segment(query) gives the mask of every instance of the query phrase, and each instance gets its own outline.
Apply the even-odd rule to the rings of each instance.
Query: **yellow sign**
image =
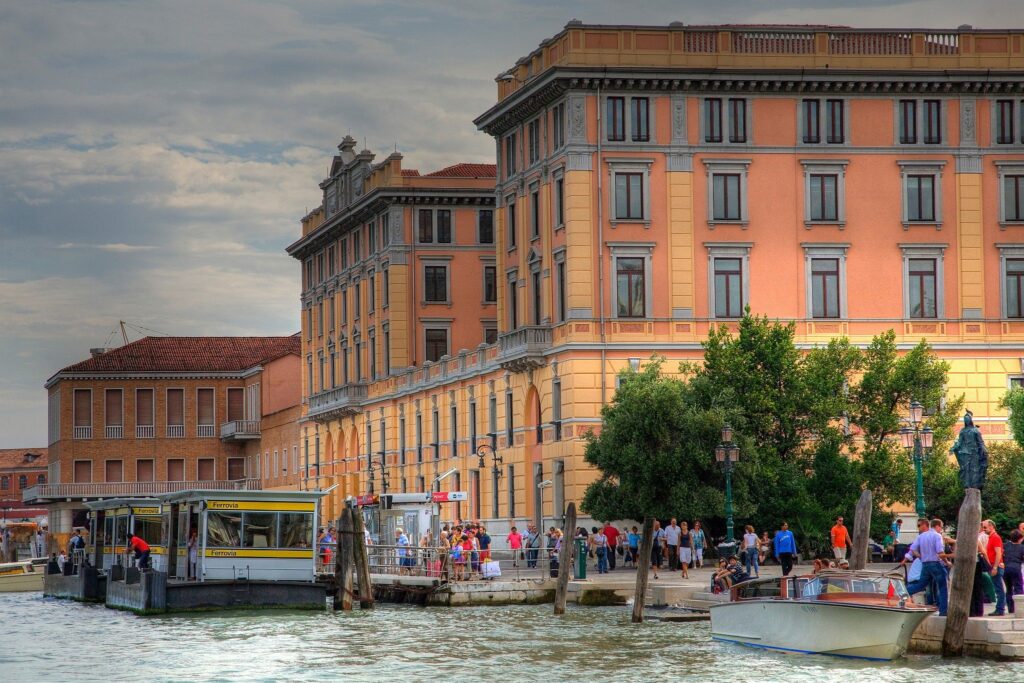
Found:
[[[205,557],[216,557],[229,558],[234,557],[257,558],[291,558],[295,559],[312,558],[313,554],[312,549],[281,549],[277,550],[261,549],[207,549],[205,552]]]
[[[135,515],[138,516],[148,515],[149,516],[159,516],[161,513],[161,509],[158,507],[134,507],[132,509]]]
[[[207,501],[207,510],[267,511],[280,511],[313,512],[315,508],[315,503],[311,502],[271,502],[249,501]]]

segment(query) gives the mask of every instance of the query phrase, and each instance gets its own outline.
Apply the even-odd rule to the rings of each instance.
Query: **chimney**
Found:
[[[113,349],[106,347],[96,347],[90,349],[91,357],[95,358],[102,355]]]

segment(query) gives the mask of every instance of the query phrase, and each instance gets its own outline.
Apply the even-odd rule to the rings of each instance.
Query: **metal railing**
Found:
[[[255,438],[260,436],[260,420],[235,420],[221,424],[220,429],[220,436],[222,439],[231,438]]]
[[[131,495],[153,495],[193,489],[202,490],[261,490],[261,483],[260,479],[242,479],[236,480],[165,481],[40,484],[23,490],[23,502],[67,498],[98,498]]]
[[[123,435],[123,425],[106,425],[104,431],[104,438],[109,439],[121,439]]]
[[[179,425],[167,425],[166,430],[166,434],[167,438],[184,438],[184,434],[185,428],[183,424]]]
[[[92,439],[92,426],[75,426],[73,429],[73,439]]]
[[[155,438],[155,425],[136,425],[136,438]]]
[[[367,385],[362,383],[350,384],[314,394],[308,397],[308,416],[313,416],[334,411],[354,411],[360,407],[361,403],[367,396]]]
[[[197,437],[211,437],[215,436],[216,425],[197,425]]]

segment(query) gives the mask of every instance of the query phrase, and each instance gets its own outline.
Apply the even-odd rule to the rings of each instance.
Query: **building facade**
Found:
[[[711,325],[733,326],[744,310],[796,323],[798,342],[808,348],[842,334],[861,344],[892,328],[902,349],[926,339],[951,365],[948,393],[964,395],[988,439],[1009,438],[998,398],[1024,375],[1024,31],[959,31],[863,30],[824,27],[590,26],[574,22],[497,78],[498,100],[475,124],[495,139],[497,170],[493,219],[497,344],[455,346],[437,362],[391,362],[386,376],[357,387],[342,380],[346,414],[329,435],[361,474],[355,488],[364,493],[381,478],[373,460],[383,451],[391,489],[461,488],[471,495],[456,515],[487,520],[498,533],[514,522],[559,523],[567,500],[578,500],[595,473],[582,461],[583,433],[600,425],[600,408],[614,393],[617,373],[658,353],[672,360],[696,360]],[[477,302],[476,277],[466,277],[458,294]]]
[[[44,520],[47,513],[44,507],[26,505],[23,501],[23,493],[31,487],[47,483],[48,450],[44,448],[23,448],[19,449],[0,449],[0,506],[5,524],[9,521],[37,521]]]
[[[301,413],[299,338],[295,335],[288,337],[147,337],[114,349],[94,349],[91,358],[62,369],[47,381],[49,404],[49,463],[47,480],[22,492],[24,501],[48,506],[52,533],[64,533],[84,524],[84,501],[107,497],[148,495],[195,487],[225,488],[298,485],[298,423]]]

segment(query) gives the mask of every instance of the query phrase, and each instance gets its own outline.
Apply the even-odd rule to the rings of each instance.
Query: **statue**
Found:
[[[973,415],[971,411],[967,411],[964,417],[964,426],[951,449],[952,453],[956,456],[960,470],[960,482],[965,489],[974,488],[981,490],[984,485],[988,464],[988,454],[980,430],[973,424]]]

